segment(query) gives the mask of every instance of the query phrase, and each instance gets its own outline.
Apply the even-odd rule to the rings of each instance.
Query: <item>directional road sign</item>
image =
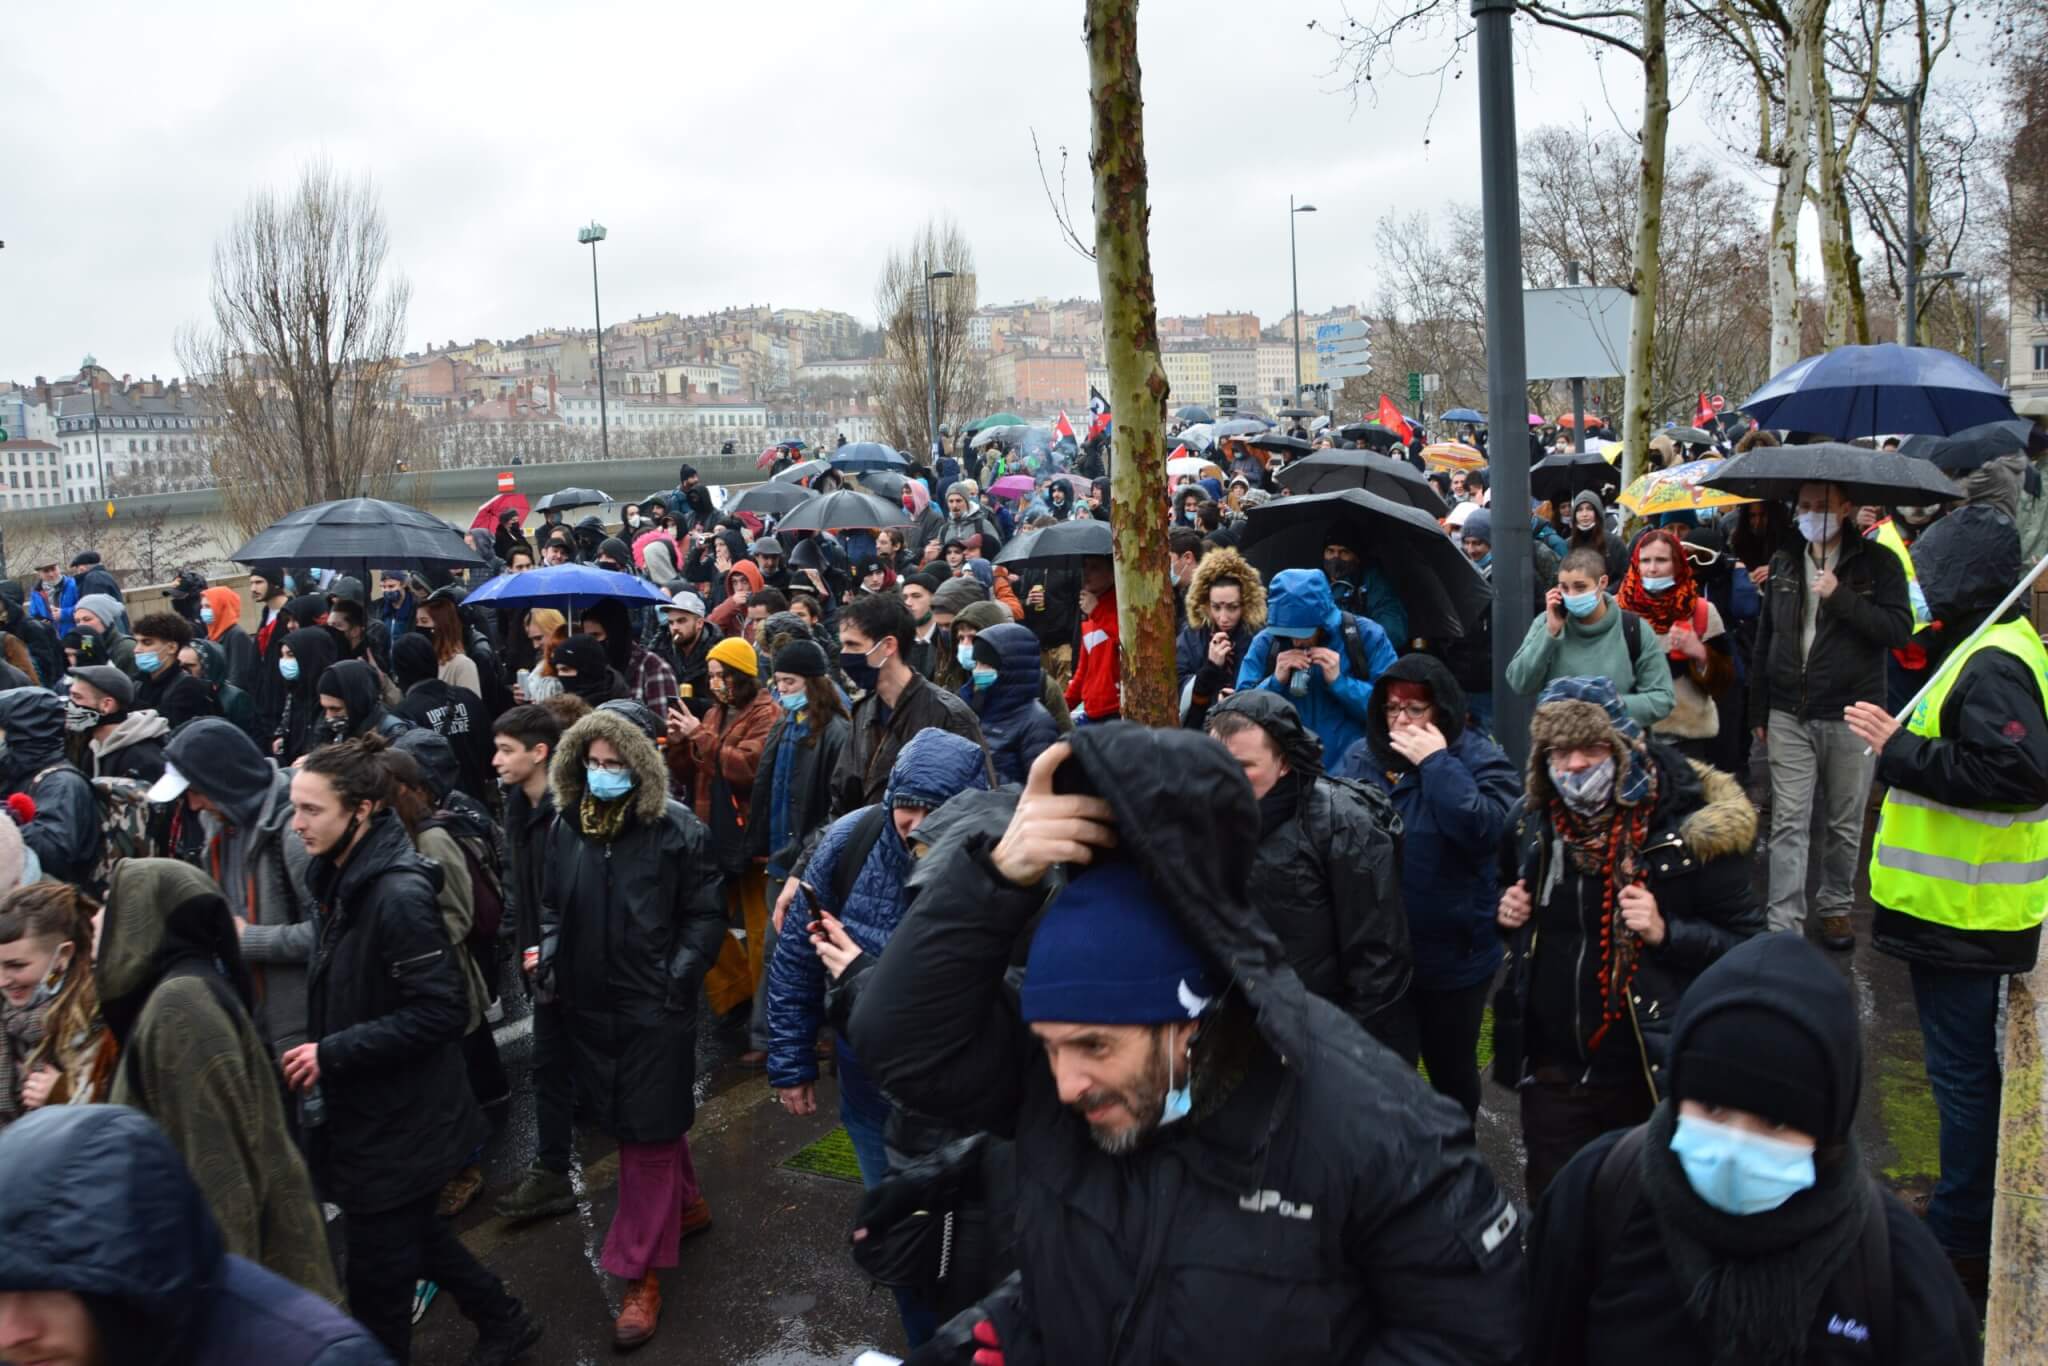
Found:
[[[1319,324],[1315,329],[1312,340],[1319,346],[1329,342],[1365,339],[1369,334],[1370,326],[1368,322],[1360,320]]]

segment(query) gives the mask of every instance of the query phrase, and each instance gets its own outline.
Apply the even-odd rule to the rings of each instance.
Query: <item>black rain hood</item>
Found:
[[[1292,703],[1278,694],[1260,688],[1237,692],[1211,707],[1208,715],[1211,719],[1224,714],[1241,714],[1252,720],[1265,731],[1292,772],[1306,779],[1322,776],[1326,766],[1320,737],[1303,725]]]
[[[1669,1094],[1684,1095],[1683,1065],[1689,1036],[1713,1015],[1735,1008],[1774,1014],[1807,1037],[1827,1061],[1826,1132],[1814,1135],[1824,1147],[1850,1133],[1861,1092],[1862,1044],[1854,997],[1842,974],[1798,935],[1763,934],[1735,946],[1698,976],[1684,992],[1669,1045]]]
[[[583,612],[583,620],[596,622],[604,629],[605,637],[601,643],[608,663],[623,674],[627,671],[633,640],[633,633],[625,603],[614,599],[603,599],[590,604]],[[630,551],[626,560],[630,564]]]
[[[216,1222],[179,1153],[150,1118],[128,1107],[100,1104],[47,1106],[0,1131],[0,1240],[0,1291],[62,1291],[112,1302],[127,1313],[95,1314],[103,1338],[114,1328],[117,1341],[102,1341],[103,1359],[141,1366],[188,1360],[226,1256]]]
[[[1437,714],[1435,722],[1448,747],[1456,745],[1465,728],[1467,700],[1447,665],[1433,655],[1412,652],[1397,659],[1374,683],[1364,733],[1376,763],[1391,771],[1412,769],[1409,761],[1391,749],[1386,711],[1389,699],[1386,682],[1414,682],[1429,687]]]
[[[329,667],[321,674],[318,687],[321,694],[341,699],[347,707],[347,736],[360,736],[374,729],[385,714],[381,698],[381,689],[375,669],[360,660],[344,660]]]
[[[65,705],[58,695],[42,687],[22,687],[0,691],[0,732],[5,738],[4,758],[0,758],[0,776],[17,783],[64,759]]]
[[[221,809],[237,830],[251,830],[259,823],[272,792],[279,770],[236,725],[219,717],[201,717],[173,730],[164,748],[165,762],[187,778],[192,788]]]
[[[1957,625],[1967,630],[1998,604],[2023,576],[2020,536],[2013,522],[1989,506],[1972,505],[1943,516],[1917,538],[1910,549],[1914,568],[1932,616],[1944,624],[1946,636],[1957,640]]]

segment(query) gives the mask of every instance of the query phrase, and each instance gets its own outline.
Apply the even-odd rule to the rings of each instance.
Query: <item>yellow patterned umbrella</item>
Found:
[[[1720,458],[1709,458],[1689,462],[1667,469],[1648,472],[1635,480],[1618,496],[1621,505],[1637,516],[1646,518],[1665,513],[1726,507],[1759,501],[1754,498],[1728,493],[1708,486],[1712,477],[1726,461]]]
[[[1456,442],[1443,442],[1426,445],[1421,449],[1426,466],[1433,469],[1448,470],[1458,469],[1469,470],[1485,468],[1487,464],[1486,456],[1474,447]]]

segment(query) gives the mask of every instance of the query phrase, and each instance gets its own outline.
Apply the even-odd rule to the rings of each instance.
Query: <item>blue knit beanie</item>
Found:
[[[1133,864],[1117,861],[1076,874],[1047,909],[1032,940],[1021,995],[1022,1017],[1028,1022],[1149,1025],[1196,1018],[1220,989],[1218,975],[1181,931],[1172,914]]]

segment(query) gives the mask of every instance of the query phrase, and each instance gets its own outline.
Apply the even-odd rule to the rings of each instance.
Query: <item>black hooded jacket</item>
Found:
[[[1940,710],[1938,740],[1915,736],[1902,726],[1878,755],[1877,778],[1885,785],[1951,805],[1974,810],[2028,812],[2048,804],[2048,715],[2043,712],[2048,679],[2036,677],[2025,661],[2003,649],[1983,649],[1971,656],[1952,684]],[[2023,573],[2017,531],[2000,513],[1982,505],[1962,508],[1937,522],[1913,546],[1914,565],[1930,610],[1943,629],[1922,636],[1940,641],[1941,652],[1930,659],[1930,678],[1989,615]],[[1944,968],[2001,973],[2030,971],[2037,957],[2041,926],[2021,931],[1963,930],[1902,914],[1880,904],[1874,907],[1873,940],[1882,952]],[[2024,616],[2025,604],[2009,609],[2008,620]]]
[[[468,989],[436,904],[442,876],[436,864],[418,855],[395,812],[377,811],[346,862],[337,867],[329,856],[313,860],[308,885],[318,909],[319,935],[308,980],[309,1035],[317,1042],[327,1122],[309,1133],[309,1144],[323,1193],[347,1211],[378,1212],[409,1202],[440,1188],[461,1166],[488,1130],[468,1088],[459,1044],[469,1021]]]
[[[342,734],[333,738],[348,739],[374,733],[390,740],[412,728],[410,722],[387,712],[383,706],[381,680],[372,666],[362,660],[345,660],[331,666],[322,673],[319,684],[319,694],[340,698],[347,707],[347,715]]]
[[[405,691],[394,715],[413,726],[426,729],[446,739],[456,764],[455,786],[475,801],[486,802],[493,782],[491,719],[481,698],[467,689],[441,680],[433,668],[432,647],[418,636],[406,636],[394,647],[399,679]],[[424,673],[416,666],[425,664]]]
[[[284,637],[283,646],[290,649],[299,669],[296,679],[285,680],[284,705],[276,736],[283,742],[277,757],[286,766],[313,749],[324,737],[324,716],[319,699],[321,679],[339,656],[334,634],[322,626],[307,626],[294,630]]]
[[[65,705],[56,694],[40,687],[0,690],[0,733],[5,735],[5,747],[0,752],[0,778],[7,794],[26,793],[37,805],[34,818],[20,828],[23,841],[37,854],[45,878],[89,887],[103,848],[103,831],[91,785],[83,773],[65,757]]]
[[[1905,646],[1913,637],[1913,616],[1904,572],[1895,555],[1853,533],[1842,536],[1836,567],[1838,589],[1820,602],[1812,648],[1802,653],[1802,614],[1807,592],[1808,550],[1803,542],[1775,554],[1765,583],[1750,677],[1749,715],[1752,725],[1763,724],[1769,711],[1785,711],[1800,719],[1839,719],[1846,706],[1859,701],[1884,702],[1888,651]]]
[[[1234,981],[1213,1037],[1238,1040],[1241,1066],[1196,1066],[1194,1113],[1121,1158],[1096,1147],[1081,1116],[1061,1103],[1041,1048],[1003,980],[1047,891],[1009,884],[989,860],[1018,798],[1011,792],[962,793],[936,815],[947,827],[911,877],[912,904],[852,1010],[852,1046],[894,1099],[944,1122],[1016,1138],[1015,1252],[1021,1275],[985,1303],[1011,1366],[1068,1363],[1510,1362],[1522,1349],[1519,1217],[1478,1156],[1464,1113],[1330,1004],[1306,991],[1250,902],[1257,806],[1239,767],[1207,736],[1112,723],[1075,732],[1059,787],[1107,798],[1132,856],[1193,941]],[[940,1336],[950,1346],[967,1326],[957,1318]]]
[[[1695,1290],[1675,1272],[1655,1210],[1643,1190],[1643,1178],[1613,1186],[1613,1208],[1600,1208],[1600,1170],[1621,1135],[1617,1131],[1594,1140],[1568,1163],[1545,1192],[1529,1233],[1531,1366],[1612,1366],[1653,1361],[1660,1366],[1713,1366],[1716,1328],[1688,1307]],[[1871,1193],[1890,1249],[1889,1294],[1881,1305],[1855,1250],[1822,1292],[1805,1341],[1804,1366],[1867,1366],[1874,1361],[1914,1366],[1964,1366],[1979,1360],[1977,1317],[1933,1235],[1898,1199],[1879,1188]],[[1832,1119],[1815,1158],[1820,1184],[1869,1181],[1852,1150],[1836,1146],[1851,1127],[1860,1089],[1862,1045],[1848,985],[1824,958],[1794,935],[1766,935],[1723,960],[1686,996],[1673,1037],[1673,1057],[1682,1056],[1687,1035],[1703,1018],[1724,1008],[1765,1009],[1790,1019],[1813,1043],[1835,1082],[1826,1106]],[[1823,1191],[1797,1193],[1782,1207],[1739,1220],[1747,1246],[1725,1252],[1728,1261],[1777,1254],[1770,1231]],[[1667,1186],[1686,1181],[1668,1147],[1645,1141],[1638,1164],[1663,1164]],[[1791,1277],[1797,1251],[1780,1254]],[[1862,1336],[1843,1328],[1860,1324]]]
[[[217,716],[221,714],[218,701],[206,683],[185,672],[172,657],[155,675],[142,676],[137,685],[134,710],[153,710],[173,728],[199,716]]]
[[[1252,903],[1283,944],[1290,965],[1310,991],[1330,1001],[1391,1046],[1376,1017],[1405,997],[1414,966],[1400,883],[1401,819],[1386,796],[1374,788],[1325,776],[1320,740],[1304,727],[1290,702],[1274,693],[1251,689],[1217,703],[1208,713],[1211,723],[1225,713],[1243,715],[1263,729],[1290,769],[1263,803],[1250,891]]]
[[[180,1151],[142,1111],[114,1105],[57,1105],[34,1113],[0,1134],[0,1240],[0,1292],[57,1291],[86,1297],[100,1337],[100,1360],[125,1366],[215,1366],[260,1362],[268,1366],[387,1366],[390,1358],[368,1331],[319,1297],[224,1249],[220,1230]]]
[[[22,640],[44,685],[51,687],[64,671],[63,655],[56,631],[48,622],[29,616],[22,586],[14,580],[0,580],[0,611],[4,611],[4,623],[0,623],[0,628]]]

